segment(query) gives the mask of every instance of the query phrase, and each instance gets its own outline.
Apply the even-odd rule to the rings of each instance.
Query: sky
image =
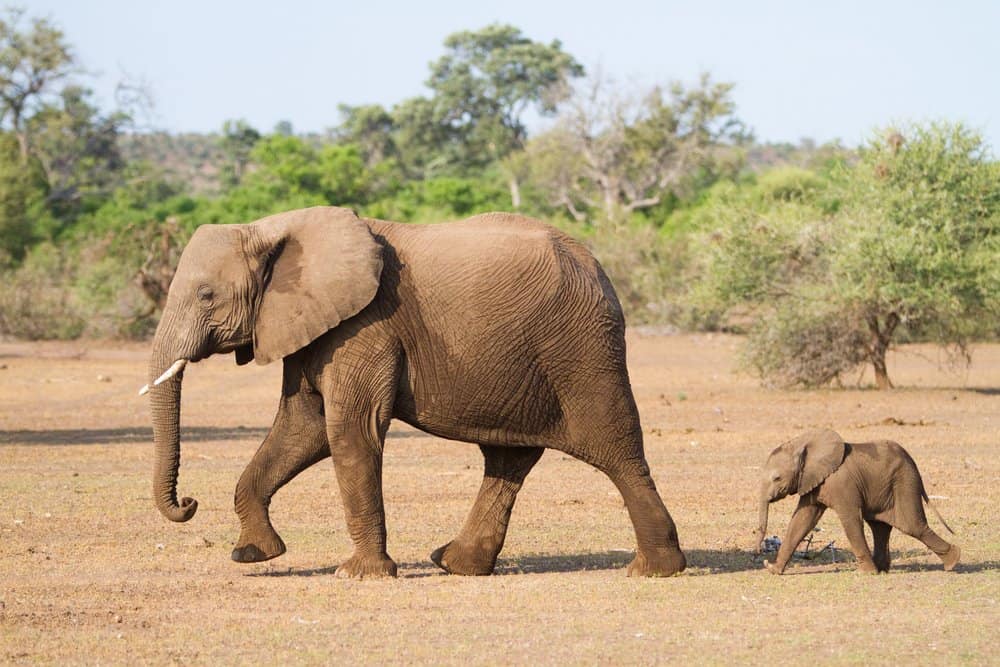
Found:
[[[378,103],[388,107],[407,98],[425,93],[428,64],[444,54],[443,38],[458,30],[474,30],[496,22],[512,24],[534,41],[561,40],[563,47],[587,68],[638,86],[696,79],[705,70],[716,80],[733,82],[737,114],[761,141],[840,140],[848,146],[860,144],[875,128],[898,122],[939,120],[962,121],[982,131],[997,155],[1000,147],[1000,1],[842,0],[835,2],[587,0],[556,2],[529,0],[306,1],[302,0],[27,0],[28,15],[49,17],[63,30],[104,109],[112,107],[114,86],[125,77],[146,82],[155,103],[152,126],[171,131],[218,131],[225,120],[242,118],[265,133],[286,119],[297,132],[320,131],[338,124],[338,105]]]

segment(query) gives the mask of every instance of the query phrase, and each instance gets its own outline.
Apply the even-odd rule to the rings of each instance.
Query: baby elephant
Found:
[[[756,553],[766,533],[769,504],[790,494],[799,494],[799,502],[774,562],[765,561],[766,569],[775,574],[782,573],[800,542],[814,527],[826,509],[831,506],[838,514],[861,572],[887,572],[890,566],[889,537],[893,527],[921,541],[942,559],[945,570],[951,571],[959,561],[960,549],[939,537],[928,525],[921,501],[927,502],[947,529],[952,532],[929,500],[916,465],[908,453],[897,443],[890,441],[848,444],[833,430],[818,430],[807,433],[780,446],[771,453],[765,466],[761,489],[759,525],[756,537]],[[862,520],[868,523],[874,538],[874,553],[870,551],[864,535]]]

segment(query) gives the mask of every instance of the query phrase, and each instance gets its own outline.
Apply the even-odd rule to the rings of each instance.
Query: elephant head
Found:
[[[382,250],[366,225],[351,210],[329,207],[318,207],[282,213],[243,225],[206,225],[198,228],[182,253],[154,339],[149,369],[150,383],[140,393],[150,392],[155,447],[154,498],[159,511],[171,521],[187,521],[194,515],[198,503],[189,497],[177,502],[176,486],[180,458],[179,423],[181,382],[185,365],[218,353],[235,352],[238,365],[254,359],[262,365],[291,354],[365,308],[377,293],[382,267]]]
[[[846,451],[845,443],[836,432],[827,429],[808,432],[783,444],[772,451],[765,465],[759,494],[759,516],[755,551],[759,551],[761,542],[765,537],[767,528],[769,504],[792,494],[804,495],[812,491],[840,466],[844,459]]]

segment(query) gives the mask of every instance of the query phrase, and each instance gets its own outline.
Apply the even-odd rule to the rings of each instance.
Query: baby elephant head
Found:
[[[827,429],[809,432],[787,442],[772,451],[765,464],[759,494],[759,521],[756,536],[756,551],[766,535],[769,504],[792,494],[802,495],[812,491],[842,464],[846,451],[845,443],[836,432]]]

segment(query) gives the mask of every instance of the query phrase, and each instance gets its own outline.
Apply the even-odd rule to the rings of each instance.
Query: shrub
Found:
[[[53,245],[46,243],[34,248],[19,268],[7,272],[0,281],[0,333],[29,340],[46,339],[74,339],[84,331],[86,321],[84,313],[69,287],[74,279],[65,253]]]

